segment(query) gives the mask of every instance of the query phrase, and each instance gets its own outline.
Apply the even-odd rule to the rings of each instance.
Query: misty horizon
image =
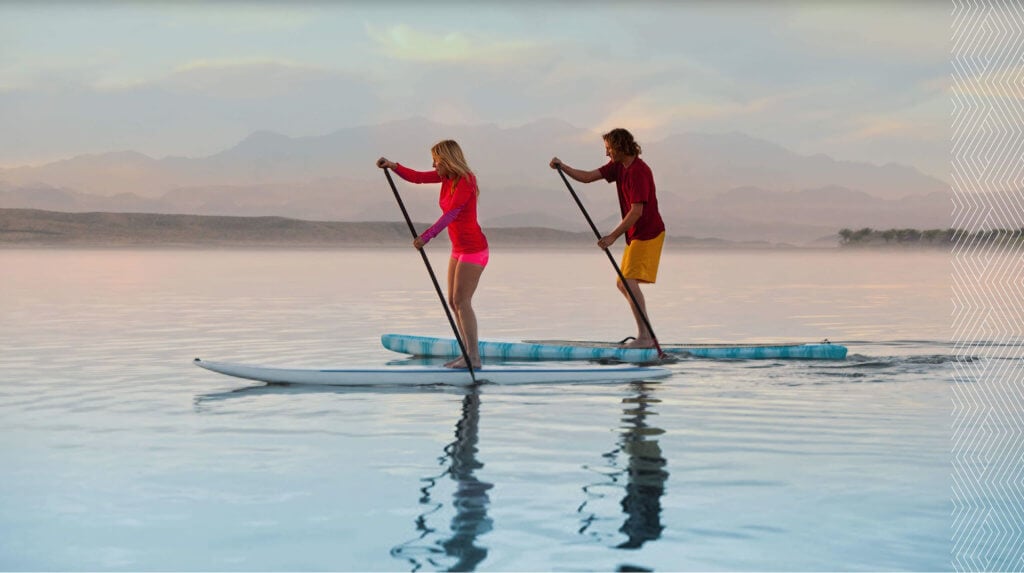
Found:
[[[598,134],[560,120],[538,120],[507,130],[491,124],[451,125],[415,118],[356,128],[336,130],[322,136],[295,138],[263,131],[255,133],[227,149],[206,157],[152,159],[134,151],[82,156],[38,167],[0,170],[0,207],[77,212],[97,211],[288,217],[311,220],[368,221],[392,209],[392,199],[374,162],[381,154],[418,169],[428,169],[429,146],[441,138],[453,138],[461,142],[481,184],[481,223],[493,227],[545,227],[579,231],[586,228],[548,160],[556,154],[571,165],[593,169],[606,162]],[[949,225],[949,186],[910,167],[837,160],[823,154],[801,155],[775,143],[736,132],[725,134],[682,133],[642,142],[644,159],[653,167],[666,222],[679,234],[731,240],[810,243],[846,227],[942,228]],[[575,187],[601,227],[613,226],[619,217],[613,186],[599,182]],[[400,183],[411,211],[422,220],[436,219],[436,188]]]

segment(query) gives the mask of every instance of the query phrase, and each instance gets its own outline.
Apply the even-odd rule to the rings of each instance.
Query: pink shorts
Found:
[[[489,249],[485,249],[480,251],[472,253],[464,253],[452,251],[451,258],[452,258],[461,263],[469,263],[481,266],[482,267],[486,267],[489,259]]]

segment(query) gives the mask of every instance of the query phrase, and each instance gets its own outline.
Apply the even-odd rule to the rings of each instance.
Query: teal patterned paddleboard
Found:
[[[636,363],[658,361],[657,350],[651,349],[624,348],[615,343],[576,341],[539,340],[511,342],[483,340],[478,343],[481,358],[512,360],[596,360],[609,359]],[[678,356],[723,359],[799,359],[844,360],[848,351],[846,347],[826,341],[821,343],[739,344],[661,344],[665,352]],[[399,334],[384,334],[381,338],[384,347],[395,352],[426,357],[453,357],[462,354],[455,339]]]

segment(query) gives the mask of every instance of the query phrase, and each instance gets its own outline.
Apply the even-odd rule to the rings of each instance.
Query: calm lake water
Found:
[[[671,366],[674,376],[657,382],[550,386],[396,389],[265,386],[196,369],[191,358],[302,366],[381,365],[405,358],[380,348],[379,335],[388,332],[446,335],[447,322],[418,255],[411,249],[321,251],[179,250],[0,250],[0,568],[7,570],[513,570],[950,570],[952,497],[950,446],[953,374],[951,264],[946,253],[906,253],[681,251],[666,253],[658,284],[646,290],[656,332],[663,341],[728,342],[833,340],[850,348],[845,362],[684,360]],[[475,302],[483,337],[619,339],[635,332],[605,256],[594,251],[495,250]],[[430,254],[443,277],[446,252]]]

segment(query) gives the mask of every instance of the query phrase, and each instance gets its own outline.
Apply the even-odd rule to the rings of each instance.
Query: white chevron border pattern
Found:
[[[955,355],[952,390],[952,569],[959,571],[1024,571],[1024,360],[1019,353],[1024,340],[1024,250],[1019,242],[999,241],[987,246],[969,238],[959,239],[953,249],[953,344]],[[972,1],[952,0],[952,151],[953,227],[970,231],[1021,228],[1024,217],[1024,2],[990,0]]]

